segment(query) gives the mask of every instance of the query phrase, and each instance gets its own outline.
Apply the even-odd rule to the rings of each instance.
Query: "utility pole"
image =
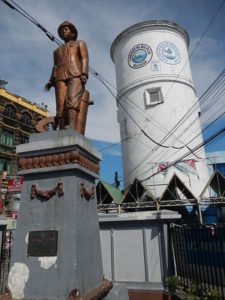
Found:
[[[118,173],[117,170],[114,174],[114,186],[117,188],[119,188],[120,184],[120,182],[118,178]]]
[[[202,226],[203,223],[202,215],[201,206],[201,199],[199,196],[197,199],[197,205],[198,213],[199,221]]]

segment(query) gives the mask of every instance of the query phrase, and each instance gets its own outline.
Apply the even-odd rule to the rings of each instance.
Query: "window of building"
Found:
[[[0,171],[6,171],[8,175],[9,174],[10,174],[11,161],[9,159],[1,158],[0,159]]]
[[[16,109],[15,107],[11,105],[7,105],[5,108],[4,113],[4,115],[12,119],[15,119],[16,117]]]
[[[13,147],[14,136],[13,133],[12,133],[8,131],[2,131],[2,133],[0,137],[0,140],[1,144],[5,145],[6,146]]]
[[[156,87],[158,88],[147,89],[144,91],[144,95],[145,101],[146,106],[151,106],[159,104],[164,102],[162,93],[161,88],[162,87]]]
[[[20,136],[19,140],[20,144],[28,143],[29,141],[29,137],[25,136]]]
[[[27,112],[23,112],[21,118],[21,122],[27,125],[31,125],[32,123],[32,118],[31,114]]]
[[[36,124],[37,123],[43,119],[42,117],[38,117],[36,120]]]

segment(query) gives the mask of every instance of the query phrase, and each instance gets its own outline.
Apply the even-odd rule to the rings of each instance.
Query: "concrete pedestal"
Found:
[[[21,195],[21,203],[13,250],[8,284],[14,299],[66,299],[71,291],[76,288],[84,295],[101,284],[103,273],[96,200],[92,193],[98,173],[98,164],[101,156],[91,146],[86,138],[78,134],[73,130],[63,130],[32,135],[29,143],[17,147],[20,169],[19,175],[24,176],[24,184]],[[54,231],[58,237],[57,241],[51,235]],[[39,230],[38,237],[31,235]],[[56,252],[54,255],[54,241],[56,245]],[[44,252],[48,253],[45,257]]]

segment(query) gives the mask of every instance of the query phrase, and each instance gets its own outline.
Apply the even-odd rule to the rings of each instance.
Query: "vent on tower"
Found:
[[[145,102],[146,106],[150,106],[155,105],[161,103],[163,103],[163,97],[162,92],[160,87],[155,88],[147,89],[144,92]]]

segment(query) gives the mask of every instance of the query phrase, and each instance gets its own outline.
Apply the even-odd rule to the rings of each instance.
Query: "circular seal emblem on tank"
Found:
[[[158,56],[160,60],[168,64],[178,64],[180,61],[180,54],[176,46],[176,45],[171,42],[168,41],[164,41],[159,44],[156,51]]]
[[[143,67],[149,63],[152,57],[153,53],[151,47],[146,44],[137,44],[139,45],[135,45],[130,51],[128,57],[128,63],[131,68],[137,69]]]

